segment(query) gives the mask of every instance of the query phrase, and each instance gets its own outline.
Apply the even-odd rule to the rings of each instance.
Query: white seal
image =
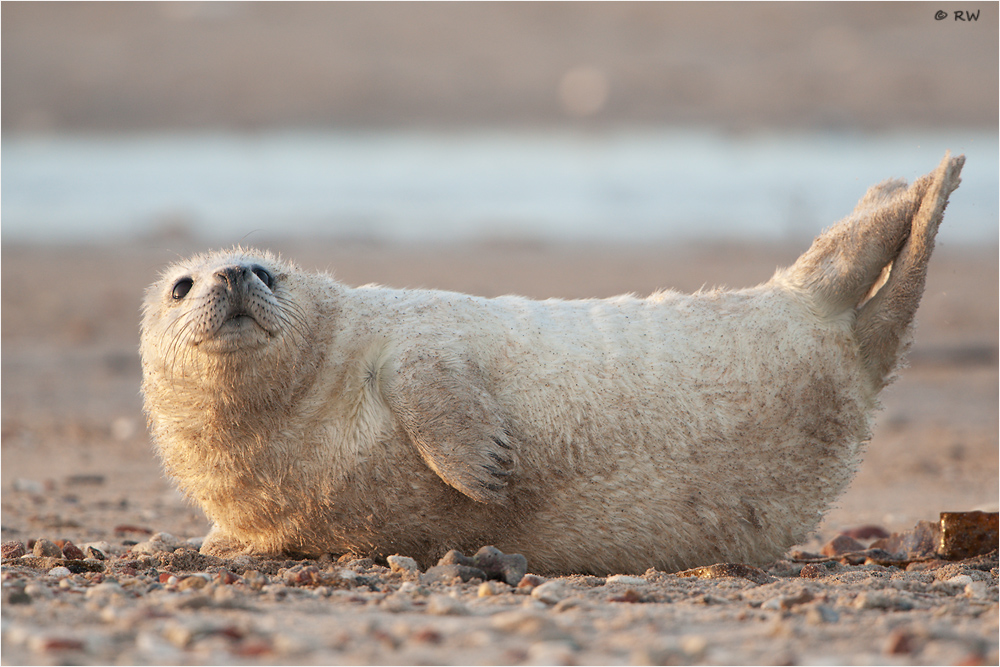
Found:
[[[404,554],[427,566],[454,547],[468,553],[485,544],[526,555],[533,572],[640,573],[651,567],[670,571],[719,562],[767,563],[807,536],[851,479],[869,435],[879,391],[890,381],[907,346],[937,228],[965,158],[946,158],[935,172],[911,184],[888,181],[870,189],[851,215],[822,234],[796,263],[755,288],[684,295],[666,290],[641,298],[536,301],[512,296],[490,299],[443,291],[344,286],[328,275],[307,272],[268,253],[237,248],[194,257],[170,267],[146,294],[141,336],[145,405],[152,434],[167,471],[215,524],[202,549],[215,555],[356,553],[377,556]]]

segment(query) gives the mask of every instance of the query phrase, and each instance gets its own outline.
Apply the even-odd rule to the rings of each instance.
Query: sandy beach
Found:
[[[766,570],[772,580],[762,585],[740,577],[704,581],[655,572],[624,584],[591,577],[568,577],[549,603],[494,581],[495,593],[480,597],[480,582],[425,584],[372,562],[313,563],[319,573],[300,582],[301,562],[231,563],[197,559],[187,542],[154,556],[129,553],[129,546],[164,531],[180,542],[204,536],[209,524],[163,477],[145,431],[139,393],[138,312],[142,289],[191,242],[181,239],[116,247],[65,248],[3,246],[3,451],[3,542],[63,539],[108,550],[105,572],[72,575],[4,562],[3,660],[5,664],[258,663],[596,664],[779,663],[989,664],[997,661],[997,552],[984,565],[952,564],[930,571],[834,563],[816,579],[801,576],[802,563],[779,561]],[[842,531],[870,524],[901,532],[944,511],[997,510],[997,255],[995,250],[941,248],[934,259],[909,367],[886,393],[874,437],[857,479],[802,550],[814,552]],[[662,286],[691,291],[705,285],[743,286],[758,283],[797,255],[799,248],[707,246],[627,248],[502,243],[427,248],[292,242],[273,246],[306,267],[333,271],[344,282],[457,289],[487,296],[514,292],[536,297],[607,296],[625,291],[645,293]]]

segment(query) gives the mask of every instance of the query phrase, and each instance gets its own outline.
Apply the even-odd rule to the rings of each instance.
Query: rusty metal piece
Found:
[[[961,560],[988,553],[998,548],[998,512],[989,513],[978,511],[970,512],[940,512],[939,541],[936,552],[943,558],[949,560]]]

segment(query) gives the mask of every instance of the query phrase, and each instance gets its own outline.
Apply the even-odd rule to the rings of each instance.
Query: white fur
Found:
[[[255,552],[406,554],[428,565],[450,548],[474,550],[485,544],[526,555],[533,572],[641,572],[650,567],[671,570],[723,561],[761,564],[805,537],[852,478],[869,434],[877,395],[906,345],[859,340],[855,319],[888,265],[905,254],[910,235],[934,235],[947,194],[956,186],[961,160],[946,161],[936,174],[905,188],[891,184],[872,190],[885,194],[874,213],[862,211],[825,234],[796,265],[756,288],[684,295],[664,290],[645,298],[623,296],[605,300],[535,301],[515,296],[487,299],[450,292],[343,286],[328,275],[307,273],[266,253],[237,249],[193,258],[171,269],[148,293],[143,326],[144,391],[151,429],[168,471],[216,524],[204,549],[212,553]],[[262,266],[275,277],[262,326],[242,331],[248,347],[202,348],[183,333],[183,322],[246,297],[221,288],[216,273],[232,266]],[[911,232],[911,223],[930,186],[942,182],[946,191],[934,220]],[[190,298],[171,299],[171,287],[181,275],[194,277]],[[904,340],[917,304],[909,300],[895,327]],[[263,285],[246,276],[259,311]],[[888,237],[873,250],[871,235]]]

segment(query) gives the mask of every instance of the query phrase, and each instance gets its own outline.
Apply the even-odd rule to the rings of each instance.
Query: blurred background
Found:
[[[4,3],[2,9],[2,194],[3,240],[65,242],[183,237],[215,244],[297,237],[413,242],[512,239],[642,242],[687,239],[803,240],[848,212],[866,187],[887,177],[913,178],[934,168],[946,149],[969,156],[962,184],[941,239],[958,243],[997,242],[998,21],[996,4],[858,3],[73,3]]]

